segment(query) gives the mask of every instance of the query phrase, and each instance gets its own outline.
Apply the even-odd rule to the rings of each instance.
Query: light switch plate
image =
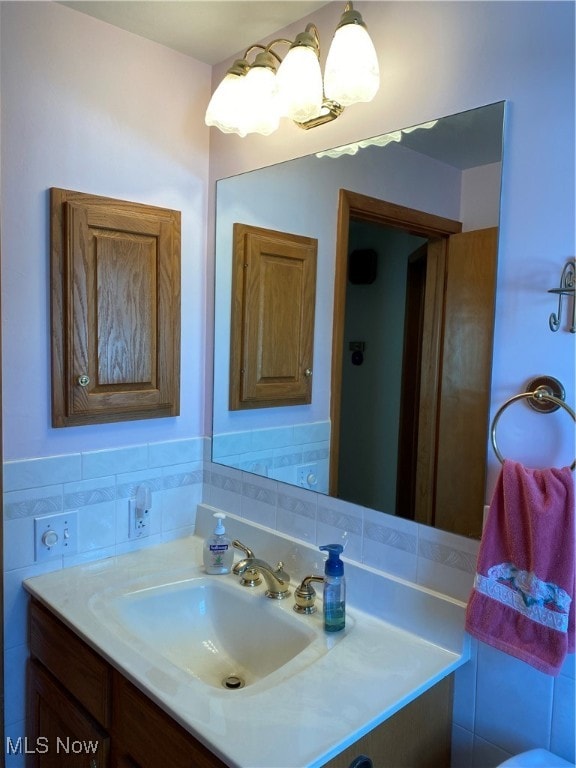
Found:
[[[34,518],[35,554],[35,561],[42,561],[67,554],[74,554],[77,550],[77,511],[72,511]]]

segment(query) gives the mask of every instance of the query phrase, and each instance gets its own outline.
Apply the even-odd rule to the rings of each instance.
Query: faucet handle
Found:
[[[309,575],[304,578],[299,586],[294,592],[295,600],[295,604],[292,609],[298,613],[311,614],[317,611],[315,604],[316,593],[310,582],[324,582],[324,576]]]
[[[232,542],[233,547],[241,551],[245,554],[246,558],[254,558],[255,556],[254,552],[249,548],[237,539],[234,539]]]
[[[260,574],[255,569],[247,569],[242,575],[240,579],[240,585],[249,587],[258,586],[262,581]],[[251,559],[255,558],[253,551],[237,539],[232,540],[233,547],[243,552],[246,558]]]
[[[282,561],[279,561],[276,566],[274,572],[279,578],[288,583],[290,582],[290,577],[288,573],[284,569],[284,565]]]

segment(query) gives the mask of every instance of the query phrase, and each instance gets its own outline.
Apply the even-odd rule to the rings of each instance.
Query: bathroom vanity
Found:
[[[467,660],[466,650],[445,647],[457,639],[460,604],[348,564],[349,581],[389,601],[393,593],[406,623],[414,609],[429,623],[432,618],[431,637],[423,637],[351,606],[346,630],[337,640],[324,636],[320,615],[299,616],[292,611],[293,599],[267,601],[261,589],[246,590],[234,576],[206,577],[199,566],[202,540],[195,536],[125,555],[30,579],[24,584],[31,595],[27,741],[29,765],[38,768],[161,768],[321,768],[347,768],[358,755],[368,755],[379,768],[449,768],[453,671]],[[156,614],[155,599],[171,611],[184,599],[193,603],[200,593],[202,610],[208,615],[226,605],[219,599],[239,601],[239,615],[262,616],[262,627],[269,625],[294,645],[293,656],[271,664],[275,652],[266,650],[267,633],[256,626],[255,654],[262,662],[243,688],[233,691],[213,684],[209,675],[213,657],[219,659],[218,639],[204,641],[213,652],[195,669],[194,659],[181,662],[168,642],[156,648],[150,632],[165,633],[166,618]],[[177,638],[180,620],[176,613],[165,637]],[[286,541],[290,548],[307,546]]]
[[[41,768],[52,766],[70,766],[92,768],[152,766],[224,768],[225,764],[188,733],[108,662],[85,643],[50,611],[33,599],[30,611],[30,638],[31,656],[29,674],[29,742],[37,746],[37,753],[30,763]]]

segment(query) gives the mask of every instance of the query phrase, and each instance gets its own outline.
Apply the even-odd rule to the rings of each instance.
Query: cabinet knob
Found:
[[[304,372],[305,376],[307,377],[311,377],[312,375],[312,369],[310,368],[306,368]]]
[[[90,377],[87,375],[80,375],[77,380],[77,382],[80,386],[85,387],[89,386],[90,381]]]

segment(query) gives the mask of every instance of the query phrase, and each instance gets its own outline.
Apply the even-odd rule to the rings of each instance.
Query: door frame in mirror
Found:
[[[431,214],[344,189],[340,189],[337,218],[336,264],[335,268],[330,412],[331,430],[329,469],[329,494],[338,497],[338,470],[340,447],[340,427],[342,366],[343,360],[346,293],[348,270],[348,242],[349,224],[351,220],[374,223],[431,239],[438,239],[438,257],[443,263],[448,237],[462,231],[461,222]],[[421,428],[427,433],[422,445],[432,443],[438,392],[439,368],[436,351],[439,346],[439,324],[436,320],[431,326],[430,350],[436,350],[425,363],[429,371],[429,391],[425,399],[430,404],[426,414],[421,415]],[[434,452],[430,450],[422,472],[422,483],[433,479],[434,470],[433,461]],[[423,511],[419,516],[426,519],[431,518],[431,511]],[[443,269],[438,269],[438,275],[443,274]]]
[[[446,431],[448,414],[451,451],[464,436],[469,443],[463,453],[473,466],[468,470],[475,473],[469,501],[472,507],[482,509],[485,480],[484,463],[481,459],[487,443],[490,371],[486,372],[469,360],[465,370],[454,356],[452,339],[459,336],[458,325],[465,316],[456,308],[463,302],[455,297],[461,290],[459,273],[477,277],[480,281],[463,300],[467,307],[464,325],[470,326],[469,337],[477,351],[480,366],[484,366],[482,348],[493,336],[493,313],[490,309],[486,290],[494,291],[497,255],[497,228],[462,233],[462,223],[346,190],[340,188],[338,209],[334,301],[330,412],[332,428],[330,450],[330,496],[341,497],[338,478],[340,468],[342,383],[348,276],[348,246],[350,222],[364,222],[426,238],[427,244],[425,294],[421,319],[421,331],[417,342],[420,364],[416,399],[406,405],[403,388],[399,419],[405,410],[417,412],[414,466],[404,468],[398,482],[410,488],[402,488],[402,506],[397,495],[395,514],[434,526],[438,513],[450,531],[470,536],[479,536],[481,522],[470,520],[467,514],[449,514],[436,507],[442,500],[446,503],[446,475],[438,475],[438,447],[440,431]],[[474,393],[469,422],[463,436],[456,413],[449,410],[457,405],[450,383],[454,378],[465,381],[466,390]],[[449,305],[457,314],[451,323],[446,316]],[[444,403],[445,390],[451,405]]]

